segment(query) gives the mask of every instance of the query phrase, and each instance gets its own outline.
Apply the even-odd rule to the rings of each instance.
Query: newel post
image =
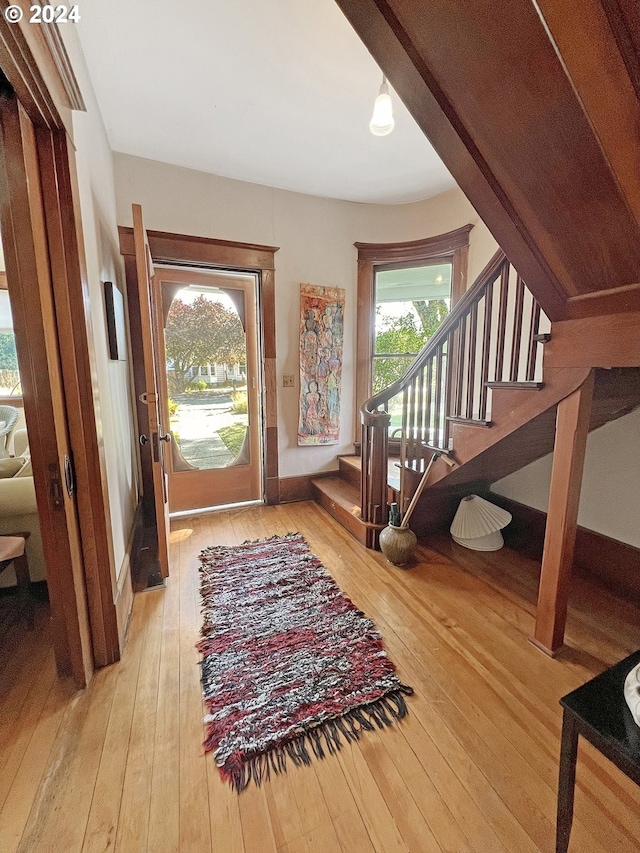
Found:
[[[381,524],[386,523],[387,507],[388,432],[391,419],[387,412],[376,411],[363,413],[362,435],[362,452],[361,493],[362,520],[369,523]]]

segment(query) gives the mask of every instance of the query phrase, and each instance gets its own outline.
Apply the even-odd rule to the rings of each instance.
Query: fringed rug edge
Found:
[[[223,765],[218,765],[222,778],[230,783],[235,791],[239,793],[246,789],[252,781],[259,786],[270,779],[272,773],[276,775],[286,772],[288,758],[295,766],[310,765],[314,757],[322,760],[327,753],[334,754],[340,750],[345,742],[349,743],[359,740],[362,732],[390,727],[404,718],[408,712],[404,696],[413,694],[413,688],[399,682],[395,687],[373,701],[352,708],[340,715],[309,726],[303,731],[295,734],[264,752],[253,755],[247,755],[239,751],[229,756]]]

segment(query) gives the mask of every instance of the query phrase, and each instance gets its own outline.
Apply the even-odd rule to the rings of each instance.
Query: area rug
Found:
[[[407,714],[404,696],[414,692],[398,680],[393,663],[387,658],[377,627],[340,590],[299,532],[232,546],[209,547],[200,556],[204,622],[200,644],[203,694],[208,711],[205,749],[212,752],[222,775],[238,791],[286,770],[288,760],[299,766],[338,750],[344,742],[356,741],[364,730],[383,729]]]

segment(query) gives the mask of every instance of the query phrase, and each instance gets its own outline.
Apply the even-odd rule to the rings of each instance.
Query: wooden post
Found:
[[[558,404],[553,463],[534,637],[531,641],[545,653],[553,656],[563,644],[578,512],[583,467],[589,424],[595,372],[591,371],[583,384]]]

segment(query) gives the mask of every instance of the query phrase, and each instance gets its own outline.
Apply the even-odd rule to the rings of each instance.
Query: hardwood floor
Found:
[[[137,594],[123,661],[98,672],[85,692],[56,677],[45,609],[38,609],[36,631],[5,636],[0,671],[0,850],[4,853],[71,853],[75,851],[277,853],[438,853],[529,853],[553,850],[560,725],[558,698],[640,646],[640,610],[585,581],[575,581],[567,629],[568,648],[558,660],[549,659],[530,644],[539,565],[505,549],[491,554],[467,551],[443,536],[418,549],[419,562],[409,570],[400,570],[354,542],[323,510],[308,502],[275,507],[257,507],[177,520],[172,523],[171,575],[166,588]],[[202,756],[203,717],[196,646],[200,621],[197,584],[197,554],[207,544],[231,543],[292,530],[301,531],[346,594],[376,622],[403,681],[415,687],[405,722],[391,729],[366,735],[336,756],[287,773],[238,796],[222,783],[211,758]],[[580,744],[571,853],[640,852],[640,798],[638,788],[587,745]]]

